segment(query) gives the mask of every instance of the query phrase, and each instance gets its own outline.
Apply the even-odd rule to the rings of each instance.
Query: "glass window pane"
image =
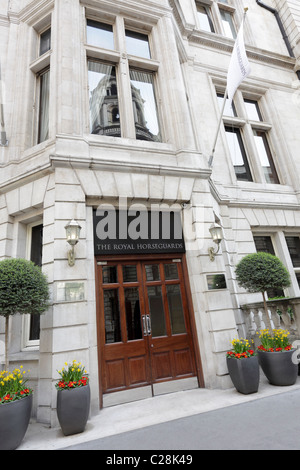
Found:
[[[182,302],[180,288],[178,284],[174,285],[170,285],[166,286],[167,292],[168,305],[169,309],[171,324],[172,334],[178,334],[185,333],[186,331],[184,317]]]
[[[137,282],[137,269],[135,265],[125,265],[127,266],[123,266],[123,282]]]
[[[262,121],[262,117],[257,102],[252,100],[244,100],[245,108],[246,106],[247,117],[251,120],[258,121]]]
[[[50,28],[40,35],[40,48],[39,55],[42,55],[51,49],[51,28]]]
[[[91,45],[108,49],[112,50],[114,47],[113,29],[112,26],[107,24],[90,20],[87,20],[87,43]]]
[[[296,273],[296,278],[300,289],[300,273]]]
[[[270,149],[266,137],[265,132],[260,131],[256,130],[253,130],[255,144],[256,146],[260,161],[264,174],[266,182],[275,184],[279,182],[278,178],[273,162],[271,155]]]
[[[136,139],[161,142],[161,139],[156,101],[154,89],[154,81],[152,73],[135,70],[131,69],[130,72],[132,99],[136,133]]]
[[[103,278],[103,282],[104,284],[111,283],[117,283],[118,281],[117,270],[117,266],[103,266],[102,269]]]
[[[121,340],[120,312],[119,307],[119,300],[118,289],[112,289],[110,290],[104,290],[104,307],[105,329],[105,339],[107,344],[111,343],[120,342]]]
[[[270,236],[253,236],[256,249],[257,252],[264,252],[269,253],[273,255],[275,255],[275,252],[273,246],[272,241]]]
[[[121,135],[117,86],[115,67],[110,65],[97,62],[89,61],[88,66],[89,92],[90,122],[91,127],[90,132],[93,134],[97,134],[109,136],[120,137]]]
[[[161,286],[152,286],[147,288],[149,305],[149,309],[151,320],[152,337],[162,336],[166,336],[165,317],[162,295],[162,291]]]
[[[37,265],[41,267],[42,265],[42,259],[43,237],[43,224],[32,227],[31,232],[31,245],[30,260],[34,262]],[[40,315],[31,314],[30,319],[29,340],[40,340]]]
[[[156,281],[160,280],[160,278],[159,265],[157,264],[153,265],[145,265],[146,275],[146,280],[149,281]]]
[[[170,264],[166,264],[164,265],[165,277],[166,280],[178,279],[178,272],[177,265],[174,263]]]
[[[201,29],[208,32],[214,32],[214,29],[209,9],[205,6],[197,5],[197,11],[198,21],[200,29]]]
[[[223,115],[224,114],[226,116],[236,117],[237,115],[233,100],[230,106],[229,104],[229,100],[227,96],[226,101],[226,102]],[[224,102],[224,94],[220,94],[218,93],[217,95],[220,111],[222,110]]]
[[[126,40],[126,45],[127,53],[137,56],[147,58],[151,58],[149,45],[148,36],[144,34],[138,33],[133,31],[125,30]]]
[[[35,341],[40,339],[40,315],[36,314],[32,314],[30,317],[29,339],[31,341]]]
[[[250,172],[243,145],[239,130],[227,127],[225,128],[226,136],[229,149],[236,176],[238,180],[252,181],[252,178]]]
[[[126,317],[127,331],[127,337],[128,341],[134,340],[142,338],[141,319],[140,313],[140,309],[139,294],[137,286],[136,288],[124,288],[125,304]]]
[[[220,10],[220,13],[224,30],[224,32],[225,36],[231,38],[235,39],[236,37],[236,32],[233,20],[232,14],[229,12],[224,10]]]
[[[294,267],[300,267],[300,241],[299,237],[289,236],[287,236],[286,239],[287,244],[291,259]]]
[[[50,79],[50,71],[49,69],[40,75],[40,92],[39,115],[39,122],[38,143],[43,142],[49,138],[49,101]]]

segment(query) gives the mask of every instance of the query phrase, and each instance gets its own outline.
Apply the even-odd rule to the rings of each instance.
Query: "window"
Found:
[[[267,131],[261,128],[261,122],[263,121],[261,112],[257,101],[254,100],[244,99],[244,103],[248,119],[251,121],[251,125],[253,133],[254,140],[260,164],[263,171],[264,179],[266,183],[278,184],[279,182],[278,176],[276,171],[267,137]]]
[[[42,72],[38,75],[39,79],[39,86],[40,90],[39,95],[39,116],[38,123],[39,121],[38,128],[38,144],[48,139],[49,135],[49,96],[50,74],[50,69],[48,68]]]
[[[227,96],[226,98],[226,102],[223,113],[226,116],[236,117],[237,115],[237,114],[234,103],[232,101],[231,107],[229,104],[229,100]],[[224,102],[224,94],[218,93],[217,92],[217,97],[220,110],[221,111],[222,111]]]
[[[113,50],[114,48],[114,44],[113,29],[111,25],[94,21],[92,20],[87,20],[87,43],[91,45]]]
[[[27,229],[27,258],[34,262],[37,265],[41,267],[42,265],[42,255],[43,233],[43,224],[40,222],[33,224],[29,225]],[[36,347],[39,345],[40,333],[40,315],[23,315],[23,347]]]
[[[270,143],[270,133],[272,126],[270,123],[263,120],[263,113],[259,101],[254,99],[243,97],[241,92],[238,90],[230,107],[226,101],[223,116],[223,121],[225,129],[228,147],[231,158],[235,171],[237,180],[260,182],[270,184],[280,184],[279,179],[273,158]],[[224,95],[217,90],[217,98],[220,111],[223,109]]]
[[[51,30],[50,28],[48,29],[40,35],[40,49],[39,54],[40,56],[47,52],[51,49]]]
[[[207,1],[200,2],[196,1],[196,9],[197,19],[196,23],[199,29],[208,32],[220,34],[229,38],[235,39],[237,34],[234,19],[235,7],[228,3],[228,0],[219,1],[217,0],[211,0],[208,6]]]
[[[50,96],[50,71],[51,47],[51,28],[49,27],[42,32],[36,31],[37,48],[36,51],[37,58],[31,63],[30,68],[35,77],[35,83],[31,84],[35,87],[35,104],[34,102],[35,115],[33,120],[34,124],[33,137],[33,144],[35,144],[43,142],[49,138],[49,118]]]
[[[269,253],[273,255],[275,255],[275,251],[273,245],[271,236],[267,236],[255,235],[253,237],[257,252],[262,252]],[[284,291],[281,289],[270,289],[267,291],[268,297],[269,298],[280,297],[284,297]]]
[[[152,73],[130,69],[130,74],[132,98],[136,134],[136,138],[142,140],[161,141],[160,133],[154,88],[154,77]]]
[[[237,35],[233,19],[233,15],[231,12],[221,9],[220,10],[220,14],[224,31],[225,36],[231,38],[235,39]]]
[[[115,67],[111,65],[93,61],[88,61],[89,94],[90,120],[91,129],[90,130],[91,134],[108,135],[117,137],[121,137],[121,132],[119,112],[118,90],[117,89],[116,72]]]
[[[129,54],[135,55],[141,57],[147,58],[151,59],[150,53],[150,49],[149,45],[148,36],[147,35],[132,31],[126,29],[125,31],[126,39],[126,49]]]
[[[124,21],[118,21],[113,26],[87,19],[87,52],[89,95],[90,123],[90,132],[94,134],[117,137],[125,137],[158,142],[162,141],[158,108],[157,103],[156,77],[159,66],[152,56],[150,37],[148,32],[135,30],[128,27]],[[118,44],[118,52],[115,48],[114,36]],[[89,51],[89,45],[94,46],[93,50]]]
[[[294,269],[296,278],[300,289],[300,238],[297,236],[287,236],[285,237],[288,249]]]
[[[208,32],[215,32],[211,16],[211,12],[209,7],[204,5],[197,4],[197,15],[199,27],[201,29]]]
[[[259,109],[257,101],[246,99],[244,99],[244,102],[246,110],[247,116],[250,120],[257,121],[262,121],[262,117]]]
[[[225,126],[226,136],[230,154],[234,168],[237,180],[252,181],[252,177],[247,159],[245,150],[241,135],[240,129],[236,128],[230,127]]]
[[[264,175],[266,183],[271,183],[278,184],[279,182],[268,143],[266,135],[266,132],[254,129],[253,130],[254,139],[261,166],[263,170]]]

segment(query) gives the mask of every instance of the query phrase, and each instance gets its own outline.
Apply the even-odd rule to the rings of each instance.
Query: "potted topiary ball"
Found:
[[[0,261],[0,315],[5,317],[5,366],[8,371],[8,343],[9,317],[18,314],[41,314],[47,310],[49,306],[49,289],[46,276],[42,273],[41,268],[30,261],[23,259],[10,258]]]
[[[0,377],[0,450],[13,450],[17,448],[21,442],[27,430],[31,414],[32,404],[32,390],[25,385],[22,368],[9,372],[8,367],[9,363],[8,356],[8,342],[9,320],[10,316],[17,314],[41,314],[48,308],[49,294],[48,283],[44,274],[42,274],[41,269],[32,262],[24,259],[17,259],[11,258],[0,261],[0,315],[5,316],[5,364],[6,370],[1,372]]]
[[[294,351],[289,344],[285,344],[286,338],[286,332],[283,330],[272,330],[272,327],[268,312],[265,293],[269,289],[282,289],[290,285],[290,277],[288,272],[284,265],[276,256],[263,252],[247,255],[239,262],[236,268],[236,277],[239,285],[251,292],[261,292],[263,297],[265,313],[265,318],[267,329],[261,332],[260,337],[263,343],[258,349],[258,358],[260,366],[271,384],[276,385],[291,385],[295,383],[298,375],[298,366],[293,360],[293,355]],[[264,347],[268,343],[272,343],[272,347]]]

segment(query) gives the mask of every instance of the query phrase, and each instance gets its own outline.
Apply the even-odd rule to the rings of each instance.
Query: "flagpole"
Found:
[[[212,167],[213,160],[215,151],[215,149],[219,133],[223,115],[226,103],[227,97],[227,86],[224,95],[223,103],[222,108],[220,114],[218,125],[216,133],[212,150],[208,163],[209,167]]]
[[[1,128],[0,139],[0,146],[4,146],[3,147],[8,145],[8,141],[7,141],[5,129],[4,112],[3,102],[2,95],[2,88],[1,69],[1,63],[0,66],[0,124]]]
[[[213,146],[211,154],[209,158],[208,163],[209,167],[211,168],[212,166],[217,140],[219,133],[222,121],[222,119],[226,103],[228,92],[229,91],[228,86],[228,75],[227,77],[227,84],[226,89],[224,95],[224,99],[222,109],[221,111],[217,129]],[[245,20],[245,17],[247,13],[249,7],[245,7],[247,8],[244,8],[244,13],[240,29],[241,30]],[[230,97],[229,95],[230,101],[230,105],[232,100],[232,96]],[[249,73],[249,70],[246,75],[246,77]],[[233,52],[234,54],[235,46],[234,48]],[[239,34],[236,41],[237,42]],[[235,45],[236,46],[236,42]]]

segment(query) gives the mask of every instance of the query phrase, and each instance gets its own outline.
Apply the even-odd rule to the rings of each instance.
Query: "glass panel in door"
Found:
[[[149,311],[151,319],[151,325],[152,337],[164,336],[166,335],[165,314],[163,302],[162,291],[162,286],[148,286],[147,289],[148,298],[149,306]]]
[[[120,315],[119,300],[118,289],[108,289],[104,291],[104,308],[105,330],[105,340],[106,344],[113,343],[121,341],[121,332]]]
[[[181,294],[180,289],[180,285],[177,284],[173,285],[166,285],[168,304],[171,323],[172,334],[177,334],[186,333],[183,308]]]
[[[139,294],[138,287],[124,288],[125,308],[126,315],[127,335],[127,340],[129,341],[133,340],[142,339],[141,318],[140,307]]]

